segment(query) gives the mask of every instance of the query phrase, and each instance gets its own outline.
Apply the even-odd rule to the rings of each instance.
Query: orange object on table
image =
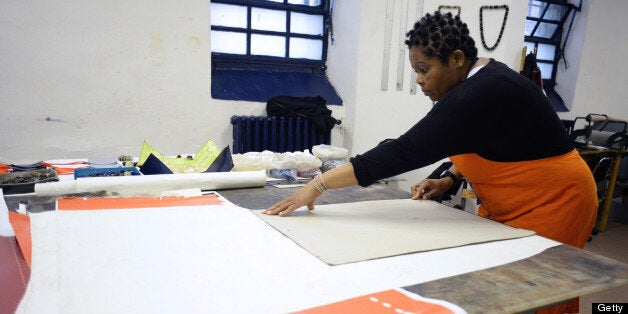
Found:
[[[26,214],[21,214],[13,211],[9,211],[9,220],[13,228],[16,238],[25,260],[27,265],[30,267],[31,263],[31,255],[32,247],[30,227],[30,217]]]
[[[11,168],[10,166],[6,164],[1,164],[0,162],[0,174],[3,174],[8,173]]]
[[[53,168],[57,175],[62,175],[73,174],[76,168],[61,168],[55,167]]]
[[[429,302],[429,300],[423,300],[412,298],[396,290],[386,290],[375,293],[361,296],[329,304],[295,312],[297,314],[341,314],[350,313],[373,314],[398,313],[453,313],[455,312],[445,306],[435,303]]]
[[[188,197],[169,196],[167,197],[130,197],[126,198],[104,197],[77,197],[59,198],[57,201],[57,210],[89,210],[112,209],[122,209],[141,208],[158,207],[189,206],[219,205],[223,202],[214,194]]]

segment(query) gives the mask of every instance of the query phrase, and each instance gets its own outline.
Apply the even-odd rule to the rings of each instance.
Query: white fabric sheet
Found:
[[[533,235],[532,231],[514,228],[432,201],[404,199],[368,201],[342,204],[318,205],[314,211],[301,210],[290,216],[282,217],[265,215],[258,211],[258,216],[311,253],[330,265],[337,265],[384,257],[460,246],[477,243],[516,238]]]
[[[308,308],[378,291],[410,285],[503,264],[531,256],[559,243],[536,236],[386,258],[337,266],[328,266],[248,211],[228,203],[224,205],[120,210],[62,211],[31,214],[31,227],[33,247],[31,280],[17,313],[280,313]]]

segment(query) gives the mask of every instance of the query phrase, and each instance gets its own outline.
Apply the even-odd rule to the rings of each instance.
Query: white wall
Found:
[[[359,38],[357,35],[360,31],[361,23],[360,14],[361,6],[361,0],[344,0],[335,2],[333,18],[334,42],[328,46],[327,64],[328,68],[327,72],[330,81],[335,88],[342,99],[344,104],[342,112],[334,113],[334,117],[342,117],[342,124],[333,130],[339,136],[335,137],[332,132],[332,144],[336,146],[342,146],[350,150],[352,147],[352,130],[354,127],[354,120],[345,118],[355,116],[355,107],[357,95],[358,65],[357,59]]]
[[[0,42],[0,162],[23,163],[48,159],[105,156],[138,155],[144,140],[165,154],[193,153],[208,139],[213,139],[221,148],[232,143],[230,117],[237,114],[265,114],[265,104],[259,103],[213,100],[210,96],[211,74],[209,0],[194,0],[182,2],[173,0],[141,1],[69,1],[55,2],[36,0],[23,2],[0,0]],[[343,118],[344,107],[330,106],[335,117]],[[335,145],[342,146],[342,136],[336,130],[331,134]]]
[[[16,1],[2,0],[0,16],[0,101],[2,105],[0,117],[0,160],[7,162],[30,162],[44,159],[99,156],[138,155],[144,139],[169,153],[196,151],[216,130],[211,116],[224,114],[224,109],[215,107],[209,102],[210,78],[208,7],[207,1],[186,1],[186,5],[174,0],[140,1]]]
[[[590,5],[590,1],[583,1],[581,10],[577,12],[573,21],[572,27],[568,38],[567,39],[568,26],[571,22],[571,18],[566,24],[562,40],[568,39],[564,51],[564,56],[557,66],[556,80],[557,84],[554,88],[563,100],[567,108],[571,110],[573,104],[576,86],[578,79],[578,74],[580,70],[580,61],[582,57],[584,40],[586,31],[587,19]],[[579,1],[572,0],[572,3],[579,7]],[[569,114],[562,113],[559,115],[569,116]]]
[[[581,48],[581,58],[569,60],[577,75],[571,111],[567,113],[560,113],[561,118],[568,119],[585,116],[589,113],[599,113],[628,119],[628,107],[626,103],[628,98],[628,76],[628,63],[625,57],[625,52],[628,48],[628,44],[624,30],[628,25],[628,21],[625,17],[625,13],[628,12],[628,1],[622,0],[608,0],[604,1],[584,1],[584,14],[586,18],[586,27],[581,27],[574,42],[582,41],[581,47],[568,47],[567,52],[571,54],[576,49]]]
[[[230,117],[236,114],[265,114],[265,103],[212,100],[210,94],[211,84],[209,26],[209,0],[192,0],[183,2],[172,0],[101,1],[91,0],[54,2],[38,0],[22,1],[0,0],[0,156],[0,162],[17,163],[48,159],[99,156],[138,155],[143,139],[165,154],[193,153],[210,137],[221,147],[232,143]],[[395,91],[397,52],[401,29],[411,29],[418,3],[424,3],[423,12],[434,12],[442,2],[435,0],[410,0],[407,26],[401,28],[399,11],[395,9],[388,91],[380,90],[386,7],[386,1],[337,0],[334,17],[335,43],[329,47],[328,75],[346,104],[342,107],[330,106],[335,117],[343,119],[343,125],[332,132],[332,145],[349,147],[352,154],[362,153],[385,138],[397,137],[422,117],[431,108],[431,102],[419,92],[415,96],[409,93],[411,69],[404,59],[404,89]],[[625,76],[627,64],[620,54],[627,44],[611,37],[610,33],[628,24],[620,15],[628,6],[625,0],[592,1],[586,27],[582,27],[584,36],[581,59],[571,61],[572,65],[580,62],[573,106],[575,113],[601,112],[628,117],[622,101],[626,99]],[[447,5],[462,5],[462,18],[469,26],[481,56],[492,57],[519,69],[527,1],[516,0],[450,1]],[[500,44],[492,53],[482,48],[479,33],[479,6],[508,4],[510,8],[506,29]],[[494,43],[501,25],[501,12],[485,14],[485,30],[488,44]],[[399,177],[408,181],[399,185],[404,188],[427,175],[434,168],[429,167]],[[572,34],[572,43],[577,44],[576,35]]]

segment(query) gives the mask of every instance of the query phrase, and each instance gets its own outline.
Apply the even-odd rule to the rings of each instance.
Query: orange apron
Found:
[[[515,227],[535,231],[538,235],[580,248],[584,248],[594,226],[597,212],[598,203],[595,183],[589,168],[576,151],[574,150],[564,155],[536,160],[516,162],[496,162],[485,159],[475,154],[463,154],[450,157],[451,161],[471,184],[482,203],[479,209],[478,215]]]
[[[577,152],[574,150],[566,154],[538,160],[515,162],[496,162],[485,159],[475,154],[463,154],[450,157],[457,169],[468,179],[482,204],[478,210],[478,215],[515,227],[535,231],[538,235],[583,249],[590,236],[596,220],[598,203],[595,183],[589,168]],[[538,314],[579,313],[579,297],[567,303],[537,311]]]

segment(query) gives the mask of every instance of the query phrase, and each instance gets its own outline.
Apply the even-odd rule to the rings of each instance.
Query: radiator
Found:
[[[287,152],[302,151],[306,149],[310,150],[313,146],[321,144],[330,144],[331,140],[331,130],[325,134],[319,134],[315,131],[314,126],[309,119],[305,118],[254,116],[231,116],[231,122],[233,129],[233,153],[244,153],[253,151],[260,152],[266,150],[276,152]]]

